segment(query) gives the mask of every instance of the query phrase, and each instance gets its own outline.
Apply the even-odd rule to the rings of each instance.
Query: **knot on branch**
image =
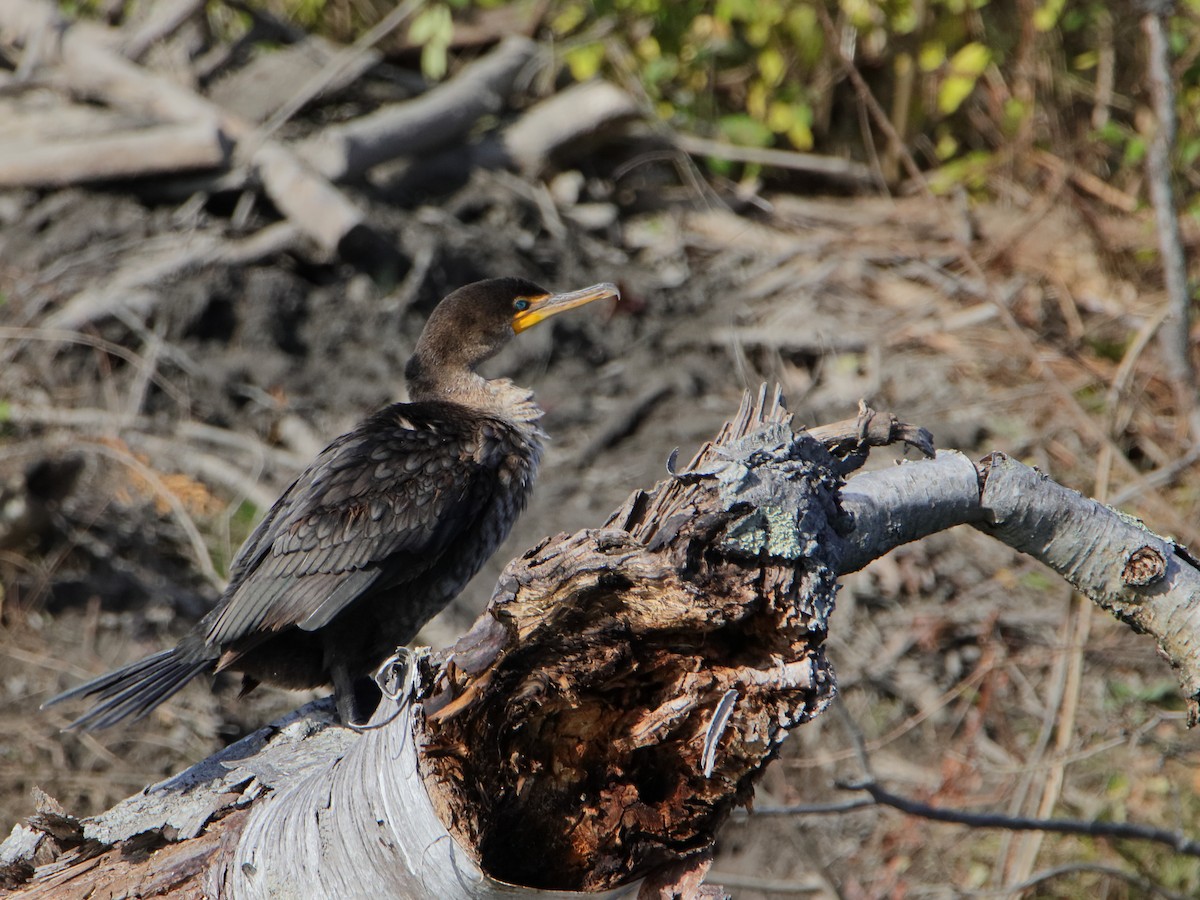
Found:
[[[444,822],[451,822],[462,846],[477,848],[479,865],[500,880],[551,889],[595,890],[613,887],[657,868],[709,852],[715,830],[738,802],[747,802],[754,782],[791,728],[822,712],[834,695],[833,676],[823,650],[846,522],[838,504],[837,462],[817,439],[795,433],[778,397],[763,393],[745,403],[738,417],[681,474],[633,496],[603,529],[557,536],[510,565],[485,617],[455,648],[424,708],[425,781]]]
[[[1148,586],[1161,580],[1165,577],[1167,569],[1167,562],[1159,548],[1147,545],[1143,545],[1132,552],[1127,559],[1121,575],[1122,582],[1128,586],[1143,587]]]

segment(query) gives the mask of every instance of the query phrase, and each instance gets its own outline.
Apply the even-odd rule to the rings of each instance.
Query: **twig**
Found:
[[[156,321],[154,329],[147,334],[144,340],[146,365],[138,370],[126,398],[124,418],[132,419],[140,415],[147,396],[149,386],[157,371],[165,343],[163,338],[165,330],[163,323]]]
[[[748,347],[758,347],[794,355],[819,356],[866,352],[870,347],[866,335],[852,333],[834,334],[818,334],[797,329],[784,329],[767,324],[755,326],[737,326],[714,328],[708,338],[712,346],[719,347],[734,343]]]
[[[574,463],[579,466],[591,465],[598,454],[616,444],[635,431],[639,425],[661,401],[671,393],[675,387],[671,381],[664,378],[653,383],[606,418],[599,428],[574,455]]]
[[[575,85],[549,97],[532,107],[504,131],[501,140],[505,157],[526,175],[536,175],[544,168],[554,150],[581,138],[611,128],[619,122],[639,116],[637,104],[629,94],[609,82],[593,81]]]
[[[1118,507],[1138,497],[1146,491],[1153,491],[1171,482],[1184,470],[1195,464],[1200,458],[1200,444],[1196,444],[1183,456],[1160,468],[1148,473],[1139,480],[1129,484],[1121,490],[1113,494],[1110,501],[1114,507]]]
[[[151,487],[155,495],[165,502],[189,540],[200,571],[211,584],[219,588],[224,586],[224,580],[216,570],[202,535],[178,497],[166,487],[157,473],[130,453],[108,445],[94,442],[80,442],[78,448],[110,459],[130,468]]]
[[[869,167],[855,161],[802,152],[742,146],[685,134],[676,134],[673,142],[686,153],[697,156],[706,156],[731,161],[748,163],[803,172],[828,178],[835,181],[846,182],[862,188],[873,188],[877,186],[877,179]]]
[[[0,326],[0,343],[7,341],[19,342],[32,341],[42,341],[54,343],[73,343],[92,348],[122,360],[141,371],[155,368],[151,362],[132,350],[94,335],[63,329],[22,327],[18,326],[6,327]],[[187,394],[158,372],[154,372],[150,380],[182,408],[187,409],[190,404]],[[104,413],[110,417],[115,414]]]
[[[962,892],[964,896],[975,897],[1001,896],[1006,897],[1016,897],[1044,882],[1064,876],[1080,873],[1095,873],[1119,879],[1137,888],[1144,893],[1157,895],[1172,900],[1190,900],[1186,896],[1178,894],[1133,873],[1114,867],[1094,863],[1076,862],[1054,867],[1034,874],[1019,884],[993,890],[970,890]]]
[[[1060,799],[1066,769],[1064,758],[1074,734],[1082,677],[1083,652],[1090,624],[1091,604],[1076,592],[1070,596],[1067,610],[1059,627],[1060,643],[1068,649],[1057,655],[1053,667],[1051,695],[1045,705],[1039,736],[1035,748],[1026,757],[1028,770],[1010,804],[1013,814],[1020,812],[1033,788],[1033,775],[1047,754],[1052,736],[1054,744],[1050,763],[1042,774],[1040,798],[1036,800],[1036,818],[1046,818]],[[1026,879],[1031,874],[1041,847],[1042,833],[1025,834],[1000,855],[1001,864],[997,866],[997,875],[1006,881]]]
[[[129,443],[162,460],[166,460],[206,482],[218,484],[240,495],[262,509],[267,509],[276,498],[276,492],[260,485],[257,474],[247,474],[220,456],[197,449],[193,444],[203,441],[255,457],[255,470],[260,473],[267,461],[290,472],[298,471],[307,461],[296,454],[268,446],[250,436],[194,422],[179,423],[175,437],[163,437],[141,429],[150,424],[129,406],[124,414],[101,409],[38,407],[10,403],[5,410],[9,421],[21,425],[36,425],[75,429],[81,433],[118,434]]]
[[[864,734],[856,721],[851,715],[844,701],[833,704],[836,713],[849,736],[858,762],[865,779],[873,783],[875,779],[875,774]]]
[[[142,316],[149,313],[162,298],[157,288],[166,281],[194,271],[216,265],[243,265],[287,251],[296,245],[300,232],[299,226],[289,220],[272,224],[241,240],[228,241],[219,232],[197,232],[184,236],[176,234],[164,236],[151,251],[136,257],[107,279],[105,285],[86,289],[72,297],[46,320],[49,327],[59,329],[78,329],[97,320],[128,310]]]
[[[837,785],[840,789],[866,792],[880,805],[896,809],[907,814],[936,821],[964,825],[976,828],[997,828],[1019,831],[1042,831],[1117,839],[1140,840],[1163,844],[1184,855],[1200,857],[1200,842],[1181,833],[1133,823],[1018,817],[989,813],[975,813],[963,810],[933,806],[891,793],[873,780],[851,782],[839,781]]]
[[[732,818],[792,816],[811,815],[836,815],[868,809],[878,805],[872,799],[858,799],[834,803],[799,804],[784,806],[755,806],[751,809],[737,809],[732,814]]]
[[[1176,393],[1189,414],[1195,404],[1195,381],[1190,356],[1190,307],[1186,266],[1171,180],[1170,153],[1175,141],[1177,127],[1174,90],[1170,68],[1170,51],[1163,22],[1175,4],[1169,0],[1147,0],[1141,24],[1148,42],[1148,74],[1157,122],[1157,127],[1147,150],[1146,164],[1152,202],[1154,208],[1169,311],[1160,338],[1167,373],[1176,384]]]
[[[1116,61],[1116,52],[1114,46],[1113,14],[1107,7],[1097,7],[1097,15],[1093,20],[1099,31],[1097,38],[1098,45],[1095,88],[1091,118],[1092,130],[1099,131],[1108,124],[1110,117],[1110,108],[1113,101]]]
[[[312,453],[300,453],[267,444],[250,433],[231,430],[192,420],[187,420],[176,423],[175,434],[179,440],[190,443],[201,441],[236,451],[240,454],[249,453],[265,460],[269,459],[274,466],[287,470],[298,471],[308,463],[311,455],[321,448],[318,438],[318,445]]]
[[[856,418],[808,429],[810,435],[823,443],[836,455],[843,455],[856,448],[889,446],[901,442],[918,450],[927,457],[935,456],[934,439],[928,429],[902,422],[894,414],[872,410],[860,401],[860,412]]]
[[[735,888],[763,893],[800,894],[817,894],[828,895],[828,881],[816,875],[800,879],[791,878],[771,879],[742,874],[720,873],[711,870],[707,875],[705,881],[706,886],[719,885],[725,889]]]
[[[1136,211],[1138,203],[1137,198],[1119,189],[1107,182],[1075,166],[1045,150],[1035,150],[1032,155],[1034,162],[1061,177],[1065,177],[1078,189],[1125,213],[1130,214]]]
[[[169,460],[172,466],[210,484],[217,484],[232,492],[236,498],[247,500],[261,511],[268,510],[277,497],[277,491],[262,486],[257,479],[263,468],[263,459],[256,460],[254,474],[245,473],[221,457],[201,451],[184,443],[140,432],[133,432],[124,435],[129,444],[152,455],[160,460]]]
[[[864,105],[875,124],[887,138],[891,151],[896,153],[905,170],[924,195],[931,198],[933,194],[902,138],[893,126],[890,118],[880,105],[860,72],[842,49],[842,43],[824,4],[817,4],[816,8],[829,46],[834,49],[844,73],[850,80],[859,99]]]

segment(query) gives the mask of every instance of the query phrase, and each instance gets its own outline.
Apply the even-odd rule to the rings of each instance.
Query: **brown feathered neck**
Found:
[[[543,414],[534,401],[532,392],[515,385],[508,379],[488,379],[476,372],[478,366],[498,353],[513,337],[513,301],[516,297],[546,294],[545,289],[523,279],[503,278],[477,283],[458,289],[441,301],[431,314],[406,367],[410,398],[420,401],[438,400],[452,402],[518,423],[536,423]]]

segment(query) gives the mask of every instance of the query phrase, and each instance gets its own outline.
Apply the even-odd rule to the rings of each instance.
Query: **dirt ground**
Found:
[[[1012,186],[1006,201],[968,204],[920,198],[821,198],[775,188],[744,204],[680,183],[675,164],[650,163],[626,175],[618,154],[577,162],[592,218],[542,185],[485,172],[455,190],[411,204],[364,194],[374,223],[397,240],[395,271],[375,279],[312,250],[279,252],[251,264],[210,264],[154,285],[143,306],[122,305],[78,323],[63,316],[72,298],[228,224],[228,197],[197,204],[160,185],[0,193],[0,734],[0,830],[31,812],[35,784],[79,815],[101,810],[310,698],[263,688],[239,702],[233,681],[194,685],[139,724],[95,734],[59,733],[76,709],[37,710],[52,693],[172,642],[214,601],[224,566],[257,516],[316,450],[374,408],[403,395],[402,366],[429,309],[450,288],[488,275],[523,274],[557,290],[613,279],[626,296],[619,306],[581,310],[525,335],[488,369],[536,389],[552,439],[533,504],[499,555],[422,637],[431,644],[447,643],[484,604],[502,563],[545,534],[597,525],[630,491],[659,479],[673,447],[687,455],[734,411],[744,388],[780,380],[800,424],[850,418],[860,398],[932,430],[940,447],[1009,452],[1083,492],[1104,497],[1200,548],[1195,467],[1173,468],[1186,449],[1151,345],[1138,342],[1158,316],[1160,286],[1137,250],[1154,245],[1148,217],[1124,217],[1059,182]],[[862,740],[876,776],[898,794],[975,811],[1135,821],[1200,832],[1200,750],[1186,730],[1174,679],[1149,642],[1080,603],[1050,573],[976,533],[963,530],[905,548],[845,583],[829,643],[843,698],[836,709],[794,735],[758,790],[757,809],[851,799],[835,782],[862,774],[853,747]],[[961,828],[871,808],[829,815],[739,817],[724,830],[713,878],[741,896],[958,896],[1066,867],[1031,890],[1033,896],[1146,896],[1151,881],[1185,897],[1200,892],[1200,862],[1147,844]],[[269,224],[272,210],[256,209],[245,228]],[[1104,872],[1114,867],[1139,874],[1140,884]]]

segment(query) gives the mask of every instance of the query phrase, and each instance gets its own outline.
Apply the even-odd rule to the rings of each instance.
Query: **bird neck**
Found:
[[[407,374],[410,399],[417,401],[434,401],[451,402],[515,424],[536,427],[544,414],[534,399],[533,392],[517,385],[507,378],[487,379],[470,369],[464,368],[451,371],[436,369],[432,372],[410,362]]]

